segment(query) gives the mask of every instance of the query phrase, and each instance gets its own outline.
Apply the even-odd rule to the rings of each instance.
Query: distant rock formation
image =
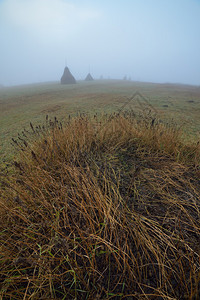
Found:
[[[85,79],[85,81],[93,81],[94,80],[90,73],[89,72]]]
[[[61,78],[61,84],[76,84],[76,80],[75,79],[71,73],[68,67],[65,67],[64,72]]]

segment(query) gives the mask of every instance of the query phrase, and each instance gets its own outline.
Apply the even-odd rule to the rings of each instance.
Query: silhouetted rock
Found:
[[[90,73],[89,72],[85,79],[85,81],[93,81],[94,80]]]
[[[65,67],[64,72],[61,78],[61,84],[76,84],[76,80],[75,79],[71,73],[68,67]]]

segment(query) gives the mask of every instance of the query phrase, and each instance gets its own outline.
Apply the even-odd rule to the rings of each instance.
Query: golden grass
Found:
[[[31,142],[25,137],[15,141],[21,151],[21,157],[14,162],[15,170],[9,177],[1,179],[0,210],[0,296],[4,299],[198,299],[200,288],[200,241],[200,197],[199,144],[186,146],[181,143],[179,132],[173,128],[153,120],[137,120],[130,115],[116,116],[88,119],[87,116],[70,119],[66,126],[62,126],[56,119],[44,128],[32,128],[33,135],[38,137]]]

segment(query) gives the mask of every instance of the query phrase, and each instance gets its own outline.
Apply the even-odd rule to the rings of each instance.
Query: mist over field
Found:
[[[200,85],[200,38],[199,34],[200,22],[200,0],[129,0],[107,1],[77,0],[73,1],[63,0],[0,0],[0,35],[1,39],[0,58],[0,85],[7,86],[38,82],[59,81],[66,64],[76,79],[84,79],[90,70],[93,77],[99,79],[102,75],[103,78],[122,79],[125,75],[135,81],[166,82]]]

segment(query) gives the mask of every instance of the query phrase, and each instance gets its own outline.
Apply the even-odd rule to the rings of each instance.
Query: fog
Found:
[[[5,86],[50,81],[59,81],[66,64],[76,79],[84,79],[90,70],[93,77],[99,79],[101,75],[103,78],[122,79],[125,75],[136,81],[183,83],[200,85],[200,0],[72,0],[0,0],[0,84]]]

